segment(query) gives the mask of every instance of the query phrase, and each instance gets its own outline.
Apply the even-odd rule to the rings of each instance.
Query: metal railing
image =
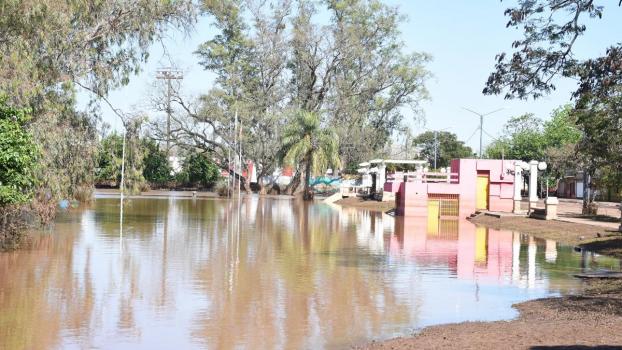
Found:
[[[459,183],[459,174],[457,173],[424,172],[409,172],[407,173],[401,173],[391,174],[387,176],[387,181],[408,182],[437,183]]]

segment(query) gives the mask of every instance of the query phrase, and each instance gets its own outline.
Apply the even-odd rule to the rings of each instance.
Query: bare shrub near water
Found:
[[[24,219],[24,212],[25,208],[21,206],[6,206],[1,208],[0,209],[0,251],[9,250],[18,248],[24,239],[25,236],[24,231],[27,225]]]

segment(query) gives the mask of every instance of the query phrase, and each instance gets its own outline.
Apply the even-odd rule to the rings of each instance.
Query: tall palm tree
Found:
[[[286,127],[282,135],[281,159],[284,164],[293,166],[300,165],[304,167],[304,200],[312,199],[313,194],[310,188],[310,178],[312,174],[321,174],[329,167],[336,168],[340,166],[340,161],[338,152],[339,144],[339,140],[337,134],[330,128],[322,127],[319,115],[317,113],[305,111],[299,111],[295,116],[291,123]]]

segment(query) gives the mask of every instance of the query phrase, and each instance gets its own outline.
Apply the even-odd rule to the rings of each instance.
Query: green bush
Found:
[[[188,156],[183,163],[183,170],[177,177],[178,182],[194,186],[211,187],[217,182],[220,177],[220,171],[217,165],[207,156],[203,154],[194,153]]]
[[[12,108],[6,104],[6,99],[0,96],[0,206],[24,203],[31,199],[35,183],[35,168],[39,153],[31,134],[26,128],[26,123],[30,118],[28,110]]]
[[[156,142],[153,140],[148,139],[148,140],[143,141],[143,147],[145,151],[145,156],[143,162],[144,167],[143,172],[144,178],[153,185],[157,186],[161,186],[165,185],[172,180],[172,168],[169,163],[167,157],[166,152],[160,150]]]
[[[112,183],[116,184],[120,183],[121,176],[122,146],[123,140],[121,135],[115,132],[102,139],[99,146],[96,166],[95,177],[98,183]]]

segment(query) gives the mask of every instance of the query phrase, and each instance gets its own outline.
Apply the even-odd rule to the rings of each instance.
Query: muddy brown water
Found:
[[[485,229],[455,218],[399,218],[358,209],[274,199],[247,198],[239,202],[209,199],[133,198],[126,201],[121,235],[118,198],[98,198],[89,208],[61,213],[54,226],[34,235],[30,249],[0,254],[0,349],[226,349],[230,348],[271,349],[342,348],[411,333],[427,325],[474,320],[494,320],[514,317],[513,303],[546,296],[577,292],[581,283],[570,274],[586,270],[611,269],[620,271],[619,261],[513,232]]]

